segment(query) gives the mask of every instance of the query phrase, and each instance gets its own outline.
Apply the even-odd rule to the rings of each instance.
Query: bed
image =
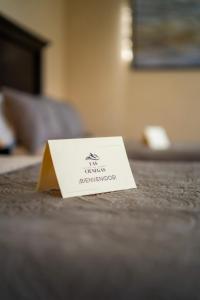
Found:
[[[131,161],[130,163],[138,186],[137,190],[122,191],[89,196],[61,199],[59,191],[52,191],[44,193],[37,193],[35,189],[39,170],[38,164],[0,175],[0,263],[1,267],[0,280],[0,293],[2,299],[124,299],[199,299],[199,283],[200,269],[199,262],[200,240],[200,223],[199,219],[200,199],[200,163],[176,163]]]
[[[51,98],[43,93],[42,71],[43,61],[43,50],[50,44],[47,40],[28,30],[4,16],[0,15],[0,45],[2,52],[0,58],[0,153],[16,153],[16,146],[24,150],[22,153],[35,154],[42,153],[44,146],[48,139],[75,138],[86,137],[88,134],[81,117],[74,106],[67,100]]]
[[[154,150],[150,148],[145,144],[141,142],[134,140],[129,139],[125,141],[126,146],[127,154],[130,159],[133,159],[145,161],[158,161],[173,162],[171,161],[180,162],[195,162],[200,161],[200,143],[198,142],[193,142],[189,143],[185,142],[186,143],[182,142],[171,143],[170,147],[168,149],[160,150]]]
[[[0,155],[0,174],[2,174],[25,168],[26,167],[31,166],[37,163],[40,163],[42,159],[42,156],[40,155],[26,155],[23,154],[19,155],[14,155],[10,156],[6,155]]]
[[[49,43],[49,41],[34,33],[19,24],[8,17],[0,13],[0,46],[1,50],[0,61],[0,153],[10,154],[16,141],[13,133],[7,125],[4,114],[2,112],[3,88],[6,87],[14,89],[34,95],[40,95],[43,91],[43,84],[42,80],[43,76],[42,68],[43,64],[43,50]]]

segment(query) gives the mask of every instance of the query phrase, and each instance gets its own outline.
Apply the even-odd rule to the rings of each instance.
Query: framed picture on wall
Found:
[[[132,0],[133,14],[133,41],[134,59],[133,66],[137,68],[195,68],[200,67],[200,0]]]

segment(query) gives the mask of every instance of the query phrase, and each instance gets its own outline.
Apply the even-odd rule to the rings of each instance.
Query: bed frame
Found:
[[[11,87],[23,91],[34,94],[38,94],[42,93],[42,50],[50,43],[45,39],[39,37],[23,27],[12,21],[0,13],[0,89],[4,86]]]

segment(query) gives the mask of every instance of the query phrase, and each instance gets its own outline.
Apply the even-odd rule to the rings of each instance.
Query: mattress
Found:
[[[180,161],[191,161],[195,162],[196,161],[200,161],[200,144],[198,143],[180,143],[172,144],[168,149],[162,150],[155,150],[151,149],[146,145],[133,140],[126,140],[125,143],[127,154],[130,159],[134,159],[146,161],[175,161],[173,162]]]
[[[11,155],[13,156],[7,155],[0,155],[0,174],[1,174],[13,171],[29,166],[33,165],[37,163],[41,162],[42,157],[41,156],[27,155]]]
[[[87,196],[62,199],[58,191],[51,191],[43,193],[36,193],[35,188],[40,165],[31,166],[14,172],[2,174],[0,178],[0,263],[1,267],[0,280],[0,295],[2,299],[116,299],[199,299],[199,287],[200,265],[199,261],[200,243],[200,163],[175,163],[130,161],[138,189]]]

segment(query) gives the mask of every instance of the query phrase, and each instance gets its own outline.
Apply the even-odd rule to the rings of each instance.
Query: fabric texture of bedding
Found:
[[[149,209],[169,209],[174,210],[178,209],[193,210],[198,211],[200,208],[200,163],[172,163],[168,162],[164,163],[144,162],[131,162],[131,165],[136,183],[139,188],[131,190],[100,194],[92,196],[76,197],[63,200],[58,191],[50,191],[46,193],[40,193],[36,192],[36,187],[39,171],[39,165],[6,174],[1,175],[0,180],[0,213],[2,209],[2,203],[4,203],[2,213],[9,214],[10,211],[13,216],[19,212],[14,210],[20,210],[20,213],[29,213],[37,216],[38,211],[42,208],[43,214],[53,213],[55,209],[60,211],[71,206],[75,208],[82,203],[83,207],[100,205],[101,207],[117,209],[138,209],[142,208]]]
[[[45,193],[36,193],[35,188],[39,170],[39,166],[33,166],[22,170],[0,175],[0,212],[1,218],[0,225],[0,263],[1,267],[0,280],[0,295],[2,299],[57,299],[113,299],[117,300],[148,299],[199,299],[199,285],[200,267],[199,262],[200,240],[200,163],[184,163],[130,162],[138,189],[88,196],[62,199],[57,191],[52,191]]]

